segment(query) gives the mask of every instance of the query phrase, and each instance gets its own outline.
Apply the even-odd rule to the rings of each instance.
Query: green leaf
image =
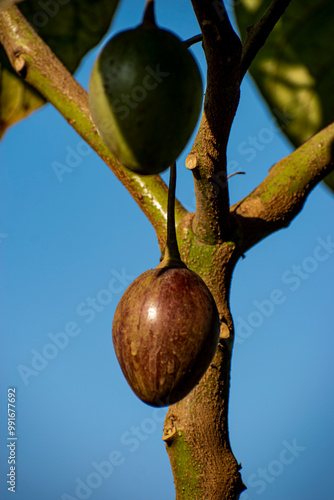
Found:
[[[86,53],[99,43],[109,28],[112,19],[120,0],[97,0],[93,2],[86,0],[71,0],[59,2],[55,0],[28,0],[19,4],[19,8],[39,35],[50,47],[67,68],[73,73]],[[44,98],[18,77],[12,68],[4,51],[0,45],[0,139],[9,126],[27,116],[45,103]]]
[[[334,15],[334,0],[292,0],[285,13],[279,21],[252,63],[249,70],[261,93],[276,117],[283,131],[294,146],[298,146],[334,120],[334,45],[333,41]],[[244,40],[246,33],[246,28],[256,23],[270,5],[271,0],[241,0],[236,2],[235,13],[241,36]],[[333,175],[331,185],[333,189]]]

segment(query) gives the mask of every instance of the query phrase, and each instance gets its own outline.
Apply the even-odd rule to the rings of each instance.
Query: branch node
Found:
[[[171,444],[171,443],[174,439],[177,433],[177,430],[175,424],[174,425],[175,418],[172,414],[170,417],[165,420],[164,428],[163,433],[162,440],[164,440],[167,444]]]
[[[199,165],[197,160],[197,156],[194,152],[190,152],[185,161],[185,165],[188,170],[193,170],[197,168],[198,168]]]
[[[17,54],[15,54],[14,67],[15,71],[24,79],[25,79],[27,72],[27,64],[23,54],[19,53]]]
[[[220,326],[220,339],[227,339],[231,336],[230,331],[226,323],[222,322]]]

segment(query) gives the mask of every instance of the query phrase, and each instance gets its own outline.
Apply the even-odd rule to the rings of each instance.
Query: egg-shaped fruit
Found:
[[[104,141],[114,155],[125,167],[139,174],[158,174],[168,168],[177,158],[185,147],[197,123],[201,109],[203,97],[202,78],[194,57],[181,40],[169,31],[161,29],[154,25],[142,23],[139,27],[121,32],[109,40],[95,61],[89,83],[89,101],[92,117]]]
[[[134,392],[144,402],[153,406],[165,406],[175,403],[185,397],[200,380],[206,371],[216,351],[220,332],[218,311],[212,295],[205,283],[196,273],[184,267],[159,267],[143,273],[129,286],[121,298],[115,312],[112,330],[113,343],[120,366],[127,381]]]

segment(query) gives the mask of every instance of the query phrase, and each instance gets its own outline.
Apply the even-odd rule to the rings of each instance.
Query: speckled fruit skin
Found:
[[[120,162],[129,169],[140,174],[158,174],[168,168],[178,157],[186,145],[197,123],[202,104],[203,96],[202,79],[196,62],[192,55],[181,40],[171,33],[154,26],[142,26],[122,32],[110,39],[99,55],[92,69],[89,86],[89,103],[93,119],[105,143]]]
[[[131,388],[142,401],[153,406],[164,406],[176,403],[188,394],[199,381],[207,369],[216,351],[219,338],[219,317],[215,302],[209,290],[201,278],[195,273],[186,268],[167,268],[149,270],[143,273],[127,288],[118,305],[114,317],[112,331],[115,352],[124,375]]]

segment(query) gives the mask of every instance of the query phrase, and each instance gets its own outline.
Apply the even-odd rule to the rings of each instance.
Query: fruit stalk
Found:
[[[151,25],[156,26],[155,15],[155,0],[146,0],[146,3],[143,18],[142,24],[146,25]]]
[[[176,178],[176,163],[174,162],[170,168],[170,177],[168,195],[167,218],[167,240],[163,262],[157,267],[186,267],[181,260],[177,241],[175,225],[175,200]]]

